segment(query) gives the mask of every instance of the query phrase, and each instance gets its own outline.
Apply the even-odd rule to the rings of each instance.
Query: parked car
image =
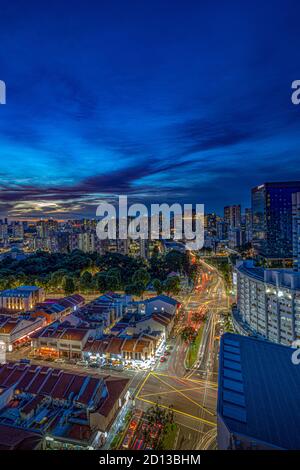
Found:
[[[91,362],[90,364],[89,362],[89,367],[94,368],[98,368],[99,366],[100,365],[96,362]]]
[[[166,359],[163,355],[160,359],[160,363],[161,361],[162,363],[166,361]]]
[[[76,362],[76,365],[79,366],[86,366],[87,365],[87,361],[83,360]]]
[[[20,363],[29,364],[30,364],[30,360],[25,358],[21,359],[20,358]]]

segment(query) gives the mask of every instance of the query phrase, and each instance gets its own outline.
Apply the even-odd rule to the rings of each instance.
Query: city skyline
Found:
[[[109,5],[97,4],[90,8],[77,4],[69,16],[69,5],[54,3],[51,8],[38,9],[35,2],[29,2],[26,8],[6,5],[1,8],[2,23],[0,35],[0,73],[7,86],[7,104],[0,107],[1,200],[0,215],[15,219],[50,217],[59,219],[95,217],[97,205],[102,198],[110,199],[120,194],[126,194],[132,202],[175,202],[204,203],[208,212],[215,211],[221,215],[224,205],[239,204],[250,207],[250,189],[267,181],[293,181],[299,167],[300,121],[299,108],[291,103],[291,84],[298,76],[300,62],[297,46],[299,5],[288,1],[283,12],[281,2],[273,2],[272,9],[257,2],[251,2],[251,11],[243,10],[237,2],[216,7],[191,1],[183,8],[179,2],[157,2],[147,5],[134,2],[129,5],[116,1]]]

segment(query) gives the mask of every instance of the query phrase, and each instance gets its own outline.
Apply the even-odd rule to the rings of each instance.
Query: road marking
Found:
[[[186,378],[185,377],[181,378],[173,375],[166,374],[159,372],[155,372],[155,375],[157,375],[172,378],[178,380],[182,380],[203,384],[209,383],[212,387],[216,387],[217,389],[217,383],[215,382],[207,381],[207,383],[205,379],[197,379],[199,380]]]
[[[191,388],[186,388],[179,390],[183,392],[187,391],[198,390],[200,389],[197,387],[189,387]],[[177,390],[169,390],[171,391],[160,392],[159,391],[159,395],[175,393],[177,393]],[[156,395],[157,397],[158,393],[158,392],[154,392],[156,393],[149,393],[141,395],[139,396],[143,397],[146,397]]]
[[[199,403],[198,403],[183,393],[179,390],[172,386],[155,374],[153,374],[154,376],[155,377],[167,386],[172,389],[192,403],[206,411],[206,412],[212,416],[216,415],[204,406]]]
[[[209,421],[203,418],[197,417],[188,413],[178,410],[173,408],[174,413],[177,413],[188,417],[198,421],[202,422],[211,426],[216,427],[216,423]],[[171,408],[169,406],[163,405],[156,402],[138,397],[136,398],[140,400],[141,401],[143,401],[152,405],[157,405],[162,408],[170,410],[169,409]]]

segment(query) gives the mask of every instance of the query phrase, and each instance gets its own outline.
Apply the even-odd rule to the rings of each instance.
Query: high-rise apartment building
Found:
[[[237,263],[235,269],[237,285],[237,308],[233,310],[233,322],[235,330],[242,334],[253,335],[274,342],[289,345],[295,340],[300,339],[300,273],[289,269],[265,269],[261,267],[257,267],[252,260],[245,260]]]
[[[239,228],[241,223],[241,206],[239,205],[231,205],[233,206],[228,206],[224,207],[224,218],[225,222],[229,225],[230,228]]]
[[[292,194],[292,206],[293,228],[293,248],[294,266],[294,270],[296,271],[300,271],[300,192]]]

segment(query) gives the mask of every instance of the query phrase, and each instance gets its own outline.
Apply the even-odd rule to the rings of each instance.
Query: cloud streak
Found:
[[[285,2],[284,15],[279,2],[275,1],[271,10],[254,1],[249,10],[236,5],[219,5],[218,10],[203,2],[189,1],[187,8],[175,2],[171,11],[167,2],[155,2],[150,6],[135,2],[128,6],[117,0],[108,4],[75,5],[70,17],[67,2],[54,2],[42,9],[35,8],[33,2],[17,9],[9,4],[3,7],[0,37],[0,70],[7,85],[7,105],[0,108],[0,214],[12,217],[50,215],[65,217],[94,216],[99,199],[125,193],[133,200],[205,203],[208,210],[222,210],[223,205],[231,203],[249,204],[250,187],[267,180],[292,179],[299,173],[300,112],[290,102],[290,83],[299,76],[300,59],[297,49],[298,27],[296,19],[300,8],[295,2]]]

